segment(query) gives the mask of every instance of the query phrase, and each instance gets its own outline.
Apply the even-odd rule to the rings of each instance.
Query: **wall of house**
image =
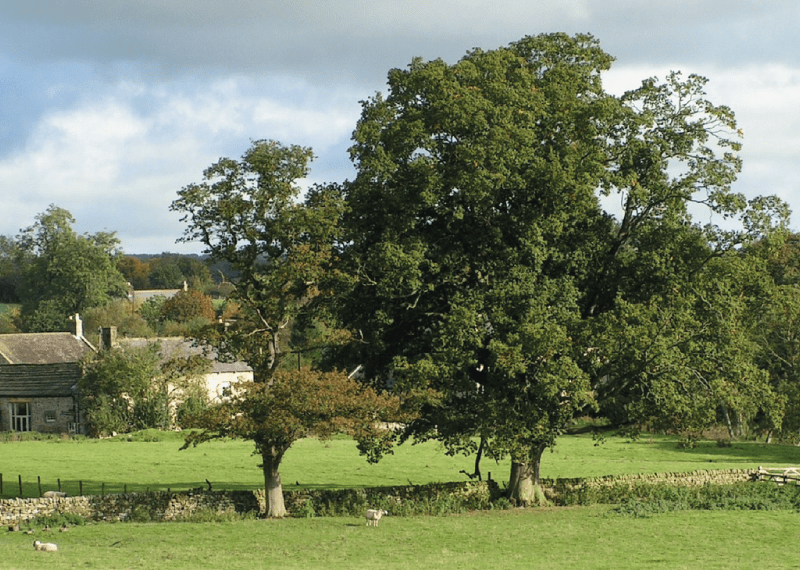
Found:
[[[11,427],[11,404],[17,402],[28,402],[30,411],[30,431],[46,433],[69,433],[76,420],[73,397],[51,397],[49,398],[0,398],[0,431],[8,431]]]
[[[226,389],[236,382],[244,380],[249,381],[253,380],[253,372],[220,372],[218,373],[208,373],[206,376],[206,384],[209,398],[211,402],[221,402]]]

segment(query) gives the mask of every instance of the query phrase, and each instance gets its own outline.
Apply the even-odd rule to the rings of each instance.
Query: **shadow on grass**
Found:
[[[796,464],[800,463],[800,447],[778,444],[768,444],[757,442],[732,442],[730,446],[721,447],[716,442],[708,441],[699,441],[695,448],[681,449],[678,441],[674,439],[650,442],[640,440],[627,444],[633,446],[640,446],[648,448],[653,448],[683,455],[690,461],[701,461],[707,457],[712,461],[749,464],[792,463]],[[670,461],[676,461],[673,456]]]

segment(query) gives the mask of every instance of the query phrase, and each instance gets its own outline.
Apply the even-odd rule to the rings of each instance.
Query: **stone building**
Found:
[[[81,374],[79,363],[88,353],[96,351],[91,343],[83,337],[82,324],[79,315],[72,317],[73,331],[63,333],[25,333],[0,335],[0,431],[31,431],[61,433],[84,433],[84,428],[77,395],[77,387]]]

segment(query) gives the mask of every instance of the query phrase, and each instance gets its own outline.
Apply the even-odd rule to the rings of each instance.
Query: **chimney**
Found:
[[[78,313],[76,313],[70,317],[70,331],[76,338],[80,339],[83,335],[83,324],[81,319]]]
[[[117,335],[117,326],[112,326],[108,327],[101,327],[100,346],[102,350],[111,350],[116,343]]]

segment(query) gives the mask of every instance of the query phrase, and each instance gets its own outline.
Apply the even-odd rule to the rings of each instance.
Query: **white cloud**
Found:
[[[121,83],[73,108],[44,115],[21,151],[0,160],[0,187],[12,190],[0,215],[0,234],[10,235],[33,223],[34,217],[52,203],[71,211],[78,221],[76,229],[92,233],[104,229],[118,232],[126,251],[139,251],[149,243],[158,253],[181,235],[183,229],[168,207],[181,187],[201,179],[203,170],[221,156],[239,157],[248,147],[251,139],[272,138],[282,142],[312,146],[319,155],[338,145],[344,147],[357,117],[358,104],[337,107],[335,98],[328,107],[302,107],[296,101],[307,98],[307,92],[293,100],[278,100],[256,93],[263,87],[228,79],[199,90]]]

